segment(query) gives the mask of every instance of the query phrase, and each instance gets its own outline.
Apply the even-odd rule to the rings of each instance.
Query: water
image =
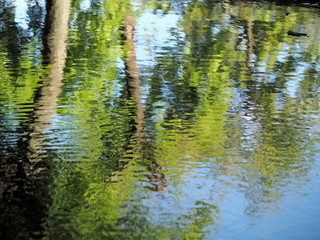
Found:
[[[0,1],[0,177],[1,208],[0,213],[1,239],[319,239],[320,155],[320,87],[320,11],[315,5],[285,6],[267,2],[160,1],[65,1],[46,5],[44,0]],[[288,30],[307,33],[311,37],[295,37],[286,35]]]

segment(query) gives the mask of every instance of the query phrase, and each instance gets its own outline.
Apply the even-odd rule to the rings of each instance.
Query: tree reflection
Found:
[[[126,1],[47,1],[47,12],[43,34],[38,30],[43,24],[44,10],[39,1],[27,1],[28,29],[24,29],[16,19],[14,5],[0,0],[1,15],[5,20],[0,25],[3,38],[0,44],[0,99],[1,177],[1,224],[6,238],[95,239],[209,239],[218,234],[225,199],[233,192],[243,195],[247,206],[245,214],[255,217],[264,216],[278,207],[286,193],[306,184],[314,167],[312,155],[317,150],[315,129],[319,110],[319,20],[309,16],[309,11],[302,17],[295,7],[279,6],[274,3],[193,1],[150,1],[141,3]],[[155,49],[152,61],[139,65],[140,35],[135,39],[135,26],[144,12],[162,17],[178,15],[177,25],[166,28],[171,37],[148,49]],[[286,35],[288,29],[314,31],[310,38],[294,38]],[[283,11],[291,11],[287,17]],[[15,230],[23,225],[19,233]]]
[[[52,18],[46,21],[48,30],[45,35],[45,53],[50,49],[49,58],[49,62],[52,66],[49,73],[46,77],[48,80],[45,86],[39,88],[45,74],[44,67],[36,60],[38,56],[31,56],[32,49],[27,45],[27,53],[24,57],[24,51],[21,51],[20,57],[14,56],[18,64],[14,70],[15,74],[7,74],[6,83],[14,83],[16,80],[16,88],[23,86],[13,103],[19,108],[21,104],[33,109],[31,114],[27,113],[27,118],[18,119],[20,126],[17,131],[28,131],[27,135],[21,134],[15,146],[11,147],[9,151],[5,153],[1,163],[5,170],[4,177],[1,206],[3,210],[3,222],[1,226],[5,227],[2,232],[6,239],[39,238],[43,237],[44,224],[47,213],[47,208],[50,201],[48,186],[52,180],[50,170],[52,163],[44,159],[43,149],[45,148],[44,138],[44,134],[53,112],[53,108],[57,105],[57,98],[60,93],[58,88],[61,86],[62,74],[64,65],[67,35],[68,33],[68,2],[64,0],[64,17],[57,9],[57,5],[62,2],[48,3],[48,14]],[[41,17],[42,8],[38,5],[36,11],[28,11],[30,18],[41,21],[32,14]],[[6,87],[2,90],[6,94],[10,94],[10,88]],[[11,49],[10,40],[7,46],[8,51],[14,53]],[[8,64],[4,66],[4,76],[10,65]],[[16,50],[18,50],[24,45],[20,43]],[[30,31],[34,22],[30,20]],[[31,105],[33,100],[37,107]],[[35,41],[38,36],[33,36]],[[5,21],[11,21],[9,18]],[[12,150],[13,154],[9,154]]]
[[[286,95],[279,96],[288,81],[283,77],[296,69],[302,59],[295,56],[281,61],[278,57],[283,50],[283,46],[292,39],[285,39],[286,29],[294,28],[300,20],[280,24],[286,16],[274,10],[272,5],[256,8],[252,3],[231,5],[225,4],[218,4],[212,9],[204,3],[196,3],[192,2],[185,10],[185,18],[181,24],[185,37],[177,46],[182,45],[189,50],[183,55],[187,60],[172,64],[180,54],[177,47],[173,57],[159,58],[161,65],[161,72],[171,71],[177,73],[170,79],[171,83],[168,87],[174,96],[175,102],[168,103],[169,109],[165,114],[160,125],[166,129],[166,134],[159,135],[159,145],[165,145],[165,139],[175,140],[175,145],[170,143],[166,149],[169,153],[167,162],[172,163],[172,158],[178,150],[180,156],[210,156],[217,159],[217,163],[222,164],[228,169],[233,167],[234,171],[222,172],[224,168],[214,170],[222,174],[243,181],[249,189],[242,189],[249,201],[248,214],[254,215],[261,211],[266,211],[278,204],[285,188],[290,181],[306,183],[310,163],[304,161],[305,151],[311,151],[313,142],[300,127],[302,122],[308,121],[298,113],[301,109],[292,110],[295,100]],[[195,87],[194,92],[198,96],[193,98],[193,103],[200,102],[196,105],[194,112],[187,112],[193,117],[194,131],[181,127],[183,122],[183,116],[170,114],[179,111],[176,106],[181,106],[180,87],[174,87],[175,82],[184,80],[183,86],[189,85]],[[243,122],[233,123],[232,115],[228,116],[227,109],[233,106],[226,100],[223,106],[223,100],[231,99],[230,89],[231,85],[238,86],[236,91],[241,91],[242,98],[234,100],[240,102],[236,110],[241,117],[243,113]],[[227,20],[224,14],[225,10],[237,21],[231,26],[223,25]],[[192,147],[188,148],[189,144],[179,142],[180,136],[179,132],[183,132]],[[217,33],[212,34],[212,23],[220,23],[221,27]],[[229,152],[236,149],[240,142],[243,153]],[[276,69],[278,76],[273,82],[271,72]],[[164,88],[164,82],[157,82],[158,86],[154,90]],[[227,138],[224,131],[228,131],[233,134]],[[219,106],[219,110],[209,111],[214,106]],[[291,68],[275,68],[281,64]],[[247,42],[244,50],[241,42]],[[244,29],[244,38],[241,31],[235,29]],[[216,126],[215,130],[208,127],[212,125]],[[183,69],[182,74],[178,74],[179,69]],[[158,76],[158,67],[154,74]],[[236,156],[241,159],[233,159],[232,156]],[[297,166],[301,166],[301,170],[297,171]],[[181,180],[178,173],[175,178]],[[240,52],[233,51],[239,47]],[[209,17],[209,22],[203,21]],[[239,38],[239,41],[229,40]],[[203,125],[200,123],[207,118]],[[195,141],[199,137],[199,144]],[[153,99],[162,99],[158,96]],[[306,62],[313,61],[309,58]],[[188,127],[188,122],[183,124]],[[269,39],[268,43],[263,39]],[[196,59],[202,60],[197,63]],[[159,155],[163,156],[161,150]],[[217,119],[221,120],[220,125]]]

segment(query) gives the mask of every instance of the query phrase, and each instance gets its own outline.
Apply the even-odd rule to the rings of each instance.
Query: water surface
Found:
[[[285,6],[272,2],[214,1],[148,1],[60,0],[56,4],[42,0],[0,1],[0,204],[1,239],[319,239],[320,157],[320,11],[316,6],[305,5]],[[289,30],[307,33],[310,37],[294,37],[286,34]]]

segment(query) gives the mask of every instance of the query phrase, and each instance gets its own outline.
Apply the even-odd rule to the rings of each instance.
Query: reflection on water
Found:
[[[275,3],[191,1],[48,1],[36,0],[11,2],[0,0],[0,154],[1,198],[0,213],[1,239],[264,239],[317,239],[320,234],[318,227],[320,212],[318,207],[319,189],[319,124],[320,18],[318,9],[311,6],[282,6]],[[311,37],[298,37],[286,35],[289,30],[307,33]]]

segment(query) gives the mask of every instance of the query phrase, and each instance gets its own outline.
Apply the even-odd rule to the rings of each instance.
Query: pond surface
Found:
[[[319,8],[310,5],[282,6],[273,2],[213,1],[73,0],[59,0],[53,3],[42,0],[0,0],[0,235],[1,239],[208,239],[320,239],[320,233],[320,14]],[[309,38],[286,35],[289,30],[308,34]]]

